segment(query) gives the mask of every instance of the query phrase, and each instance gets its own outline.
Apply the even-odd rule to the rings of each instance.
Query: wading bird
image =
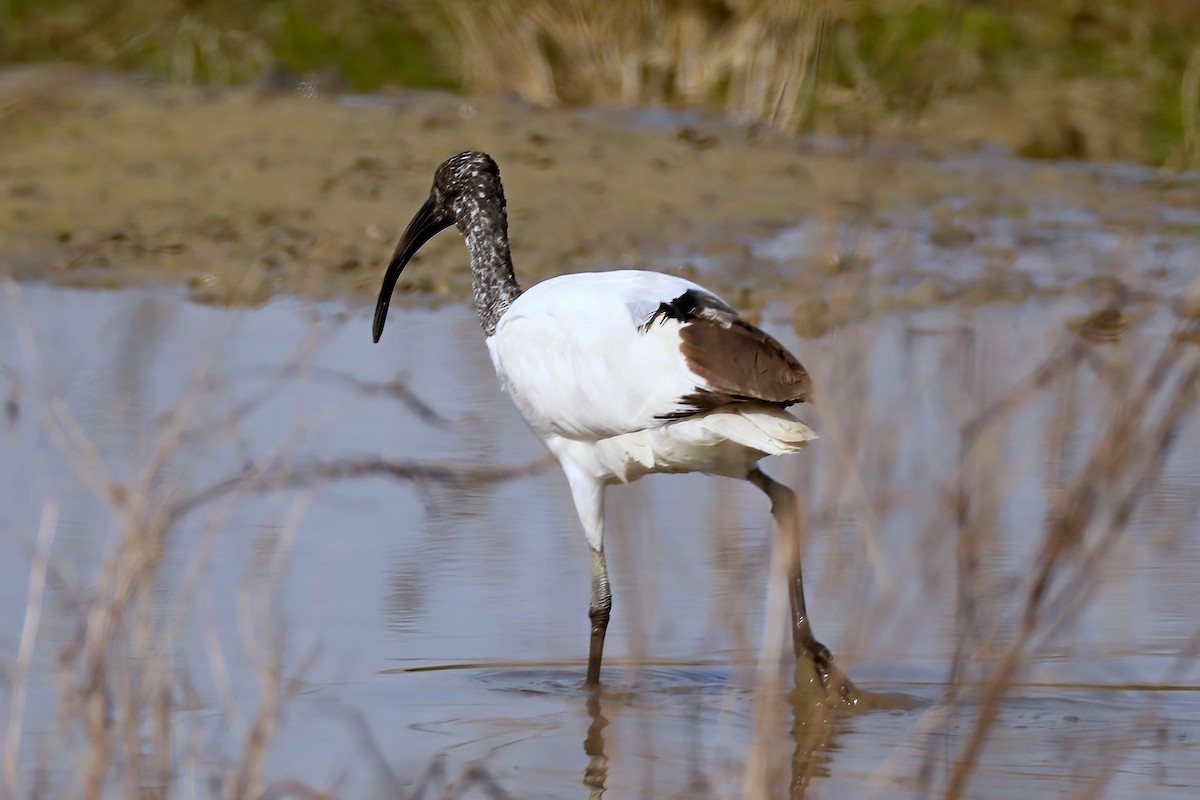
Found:
[[[570,274],[548,279],[522,292],[515,278],[509,247],[505,198],[497,164],[483,152],[462,152],[437,168],[431,193],[402,234],[387,267],[374,315],[373,338],[379,342],[397,278],[421,246],[439,231],[456,224],[470,253],[475,304],[498,378],[527,421],[562,465],[590,548],[592,585],[589,611],[591,634],[587,684],[597,686],[612,602],[604,552],[603,506],[605,486],[654,473],[701,472],[747,480],[768,495],[779,529],[776,553],[784,553],[791,605],[793,646],[798,659],[807,659],[823,687],[847,700],[854,689],[811,632],[803,594],[794,493],[755,466],[762,457],[798,452],[815,434],[783,408],[809,399],[810,377],[798,360],[770,336],[749,323],[713,293],[683,278],[649,271],[618,271]]]

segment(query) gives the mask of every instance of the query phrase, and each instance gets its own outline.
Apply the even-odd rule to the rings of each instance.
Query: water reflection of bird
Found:
[[[401,236],[386,271],[374,318],[373,339],[380,340],[396,279],[420,247],[441,230],[456,224],[470,252],[476,306],[496,373],[526,420],[561,463],[591,550],[591,644],[586,682],[597,685],[611,598],[603,545],[603,501],[605,486],[658,472],[703,472],[747,480],[769,495],[780,532],[776,553],[785,565],[792,607],[793,644],[798,657],[806,658],[825,688],[847,698],[853,689],[811,632],[802,589],[794,493],[755,466],[762,457],[798,452],[815,434],[783,408],[809,399],[810,379],[802,364],[775,340],[746,321],[717,296],[687,279],[649,271],[619,271],[560,275],[521,291],[515,278],[509,250],[506,205],[497,164],[485,153],[463,152],[438,167],[430,195]]]

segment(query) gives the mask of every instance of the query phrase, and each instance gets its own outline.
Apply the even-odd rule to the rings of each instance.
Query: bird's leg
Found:
[[[813,634],[804,596],[801,564],[799,518],[795,493],[788,487],[772,479],[759,469],[754,469],[747,478],[770,498],[772,506],[771,512],[777,524],[776,541],[775,545],[781,555],[786,558],[788,587],[791,610],[791,630],[794,653],[797,658],[810,660],[825,691],[838,694],[843,702],[855,704],[859,696],[858,690],[834,663],[829,649],[817,640]]]
[[[596,548],[590,548],[591,560],[592,587],[589,609],[589,617],[591,621],[591,635],[586,685],[590,687],[598,686],[604,642],[611,611],[611,595],[603,546]]]
[[[810,655],[819,667],[830,659],[829,650],[813,636],[805,602],[798,537],[798,517],[794,492],[784,485],[775,481],[759,469],[750,473],[750,481],[769,496],[772,504],[771,512],[778,526],[776,546],[785,554],[788,566],[788,587],[792,615],[791,628],[793,646],[796,656]]]
[[[592,583],[589,611],[591,634],[586,686],[593,689],[599,685],[600,671],[604,642],[611,609],[611,594],[603,544],[604,524],[604,484],[588,472],[580,469],[571,461],[563,459],[562,464],[569,483],[578,515],[588,541],[591,560],[591,575]]]

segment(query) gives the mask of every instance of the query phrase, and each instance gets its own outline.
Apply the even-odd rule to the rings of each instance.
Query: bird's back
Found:
[[[502,317],[488,345],[499,376],[529,423],[540,435],[591,441],[657,427],[698,414],[743,403],[783,406],[807,399],[808,377],[800,363],[771,337],[738,317],[728,305],[702,287],[683,278],[653,272],[617,271],[565,275],[536,284],[519,297]]]

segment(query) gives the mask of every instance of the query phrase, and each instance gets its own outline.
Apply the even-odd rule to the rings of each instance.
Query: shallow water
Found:
[[[271,751],[270,772],[357,797],[409,787],[431,772],[455,778],[477,762],[509,793],[522,797],[582,796],[606,787],[611,797],[735,796],[752,731],[753,668],[761,636],[769,515],[752,487],[704,476],[655,477],[610,492],[608,546],[615,600],[603,694],[596,705],[581,691],[587,635],[587,548],[560,476],[553,466],[507,481],[452,487],[369,478],[203,505],[175,527],[159,581],[163,615],[186,603],[184,630],[174,648],[196,698],[184,721],[229,759],[236,753],[236,716],[257,708],[256,639],[245,622],[275,587],[280,601],[269,621],[300,684]],[[147,461],[178,409],[189,430],[155,486],[185,495],[272,453],[323,459],[372,454],[461,466],[528,464],[543,452],[496,384],[473,313],[461,304],[433,310],[394,308],[383,344],[371,346],[366,310],[280,298],[255,311],[228,311],[188,303],[174,293],[133,289],[105,293],[28,285],[5,296],[0,349],[12,401],[0,468],[0,645],[14,653],[23,617],[33,532],[47,500],[61,505],[52,561],[65,587],[86,588],[115,535],[111,512],[85,489],[46,431],[58,396],[117,481],[124,481]],[[946,493],[955,473],[964,387],[972,409],[1002,394],[1070,333],[1068,320],[1089,310],[1084,301],[1032,299],[1017,303],[877,313],[808,341],[793,334],[786,300],[769,303],[761,323],[799,354],[828,392],[804,415],[824,436],[808,453],[767,467],[811,497],[814,519],[804,561],[816,631],[859,683],[923,700],[915,709],[867,713],[839,721],[819,752],[802,753],[811,797],[921,796],[946,773],[974,723],[976,707],[967,700],[934,720],[959,639]],[[1046,796],[1104,781],[1093,795],[1187,797],[1200,785],[1200,667],[1192,657],[1200,548],[1196,524],[1200,431],[1193,418],[1131,527],[1102,569],[1081,608],[1035,646],[1006,702],[967,794],[974,797]],[[984,553],[985,624],[1009,631],[1038,545],[1049,469],[1042,433],[1051,405],[1040,400],[1013,418],[995,480],[1009,487]],[[29,689],[23,764],[54,729],[53,662],[71,630],[66,588],[52,586]],[[1120,346],[1150,353],[1175,324],[1165,309],[1151,305]],[[445,421],[424,421],[405,404],[362,388],[398,377]],[[265,397],[232,424],[222,420],[239,402]],[[199,569],[198,591],[180,600],[188,569]],[[1089,420],[1102,401],[1085,393],[1079,413]],[[204,769],[178,777],[202,794]],[[854,460],[855,481],[836,481],[846,458]],[[774,240],[777,254],[805,244]],[[789,732],[770,743],[789,754]]]

